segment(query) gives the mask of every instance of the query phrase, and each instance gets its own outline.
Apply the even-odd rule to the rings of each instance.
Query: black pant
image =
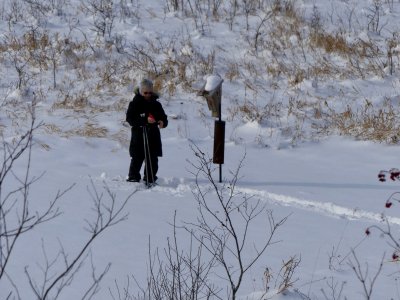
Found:
[[[141,178],[140,171],[143,163],[147,156],[147,161],[145,164],[149,169],[149,173],[147,173],[147,169],[145,166],[143,179],[147,181],[152,182],[157,179],[156,175],[158,170],[158,159],[157,148],[151,143],[151,139],[145,139],[143,135],[148,133],[146,128],[140,128],[132,131],[132,135],[130,147],[129,151],[131,156],[131,161],[128,175],[130,179],[140,180]],[[145,144],[145,141],[150,143],[150,145]]]
[[[129,171],[129,178],[140,180],[141,179],[140,170],[144,161],[145,161],[145,157],[144,152],[142,153],[136,153],[133,158],[132,156]],[[147,181],[152,182],[156,180],[157,179],[156,175],[158,170],[158,156],[153,154],[154,155],[148,155],[147,163],[146,164],[149,168],[149,173],[147,173],[147,171],[146,166],[144,169],[144,174],[143,179]],[[147,174],[148,174],[148,180],[147,178]],[[150,168],[151,165],[151,170]]]

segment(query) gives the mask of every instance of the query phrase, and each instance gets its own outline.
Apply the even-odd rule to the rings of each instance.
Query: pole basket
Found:
[[[223,164],[224,162],[224,155],[225,135],[225,121],[215,120],[214,135],[214,140],[213,159],[213,163],[216,164]]]

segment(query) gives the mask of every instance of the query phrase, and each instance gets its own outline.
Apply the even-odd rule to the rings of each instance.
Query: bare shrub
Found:
[[[322,287],[321,291],[323,295],[325,300],[336,300],[347,299],[346,297],[342,298],[343,294],[343,291],[346,284],[346,282],[344,281],[340,283],[332,277],[327,280],[328,291],[330,292],[325,291]]]
[[[31,0],[26,0],[22,2],[25,4],[26,9],[31,16],[35,18],[38,23],[42,25],[46,23],[47,19],[48,16],[52,9],[52,7],[50,3],[52,1]]]
[[[352,250],[352,257],[348,263],[362,287],[365,299],[373,299],[372,297],[373,289],[377,279],[381,273],[384,267],[385,258],[385,254],[383,255],[377,268],[374,274],[370,274],[370,269],[368,263],[363,268],[353,248]],[[384,225],[373,225],[368,227],[365,231],[365,238],[371,235],[376,231],[386,240],[388,245],[392,250],[391,261],[396,262],[400,261],[400,245],[398,237],[392,229],[390,218],[383,213],[382,218]],[[396,168],[393,168],[389,170],[381,170],[378,175],[378,180],[385,183],[386,179],[387,174],[392,181],[396,181],[400,180],[400,170]],[[384,204],[386,209],[392,209],[396,203],[400,203],[398,196],[400,192],[394,192],[389,197]],[[399,274],[396,272],[390,275]]]
[[[365,268],[362,267],[358,258],[355,252],[353,250],[353,258],[349,261],[349,265],[354,272],[357,278],[361,284],[362,286],[364,295],[366,300],[368,300],[372,299],[372,297],[373,289],[377,279],[381,272],[383,267],[384,255],[382,258],[375,274],[374,274],[370,277],[368,264]]]
[[[53,77],[53,88],[55,88],[57,84],[56,76],[58,67],[61,62],[61,57],[64,50],[64,45],[60,40],[58,34],[51,35],[47,32],[38,28],[33,28],[19,37],[16,35],[6,35],[6,37],[0,46],[0,51],[6,53],[5,58],[12,62],[18,75],[18,80],[17,87],[21,89],[27,86],[30,79],[37,75],[32,71],[32,67],[37,68],[42,72],[51,69]]]
[[[375,225],[370,226],[366,229],[365,233],[368,237],[375,229],[384,237],[388,240],[388,245],[393,249],[392,260],[396,261],[400,260],[400,243],[398,238],[393,231],[390,222],[390,218],[384,214],[382,216],[382,220],[385,224],[385,226]],[[393,181],[400,181],[400,170],[397,168],[392,168],[389,170],[381,170],[378,175],[379,182],[385,182],[387,179],[386,175],[390,177],[388,178]],[[393,192],[388,198],[385,203],[385,208],[388,209],[395,207],[395,204],[400,203],[399,197],[400,192]]]
[[[79,248],[76,254],[70,255],[62,244],[60,249],[54,259],[49,259],[44,248],[44,264],[40,268],[42,271],[42,279],[33,278],[27,266],[25,269],[25,273],[29,281],[29,283],[35,295],[38,299],[43,300],[59,296],[65,288],[71,285],[75,276],[81,269],[93,242],[105,231],[119,223],[125,220],[128,215],[123,212],[127,202],[135,192],[128,196],[122,203],[118,203],[116,195],[106,186],[104,188],[109,200],[106,200],[101,192],[100,194],[92,181],[89,192],[93,202],[93,209],[95,213],[93,220],[86,220],[87,228],[89,235]],[[83,293],[82,299],[89,299],[97,293],[101,280],[108,271],[110,267],[110,263],[107,264],[103,271],[96,275],[96,268],[92,261],[92,282]],[[51,278],[47,277],[49,273],[55,274]]]
[[[136,43],[126,47],[126,53],[129,63],[132,67],[137,69],[147,76],[157,81],[159,85],[167,90],[170,95],[174,94],[177,84],[188,90],[193,91],[192,83],[200,77],[213,72],[216,54],[213,49],[208,53],[202,53],[192,47],[191,42],[189,38],[179,38],[174,36],[167,39],[160,37],[152,40],[148,39],[140,43]]]
[[[31,58],[32,58],[26,43],[26,36],[19,38],[10,34],[7,34],[4,40],[2,47],[5,51],[5,57],[13,66],[18,76],[17,88],[21,90],[27,86],[29,81],[33,76],[29,70],[29,66]]]
[[[199,16],[203,16],[207,17],[207,13],[211,12],[211,15],[216,18],[219,16],[220,10],[223,4],[224,4],[224,0],[213,0],[209,1],[199,0],[167,0],[166,3],[166,10],[170,12],[173,11],[180,11],[184,13],[184,15],[198,18]],[[196,26],[197,29],[197,23]]]
[[[286,16],[290,18],[297,18],[298,14],[296,10],[295,4],[295,0],[273,0],[271,6],[271,10],[276,14],[281,14]]]
[[[106,87],[111,90],[114,86],[115,88],[116,83],[119,83],[120,74],[121,74],[123,69],[122,68],[120,61],[116,59],[109,59],[105,64],[98,67],[97,70],[99,74],[100,80],[97,84],[97,89],[100,90],[105,88]]]
[[[245,275],[249,270],[263,255],[270,246],[276,243],[275,238],[277,231],[286,221],[287,217],[275,222],[272,211],[268,210],[259,200],[252,200],[250,196],[241,194],[235,190],[243,160],[239,164],[237,170],[232,172],[232,179],[226,184],[219,185],[213,178],[213,169],[211,160],[198,148],[193,147],[197,162],[192,164],[197,187],[192,191],[198,204],[199,216],[197,222],[190,222],[185,226],[187,231],[214,257],[223,270],[224,278],[228,281],[229,289],[225,298],[235,300]],[[262,216],[268,217],[269,231],[265,233],[264,240],[257,246],[247,239],[255,220]],[[249,246],[256,250],[254,255],[249,257],[248,253],[244,256]],[[211,185],[205,187],[201,186],[199,182],[205,178]],[[215,193],[216,199],[210,199],[211,190]]]
[[[185,222],[181,225],[176,224],[176,211],[174,216],[173,229],[173,237],[167,240],[167,246],[161,255],[159,250],[152,252],[149,238],[149,261],[148,274],[145,286],[141,285],[137,279],[133,277],[139,289],[138,294],[132,294],[129,277],[125,287],[122,289],[117,281],[115,288],[109,290],[113,299],[178,299],[235,299],[245,275],[255,263],[261,259],[268,248],[277,242],[275,238],[277,231],[286,222],[287,216],[276,222],[271,211],[267,209],[262,203],[236,191],[236,185],[239,178],[239,171],[242,165],[242,160],[238,167],[232,174],[232,178],[228,183],[220,185],[215,182],[212,176],[211,160],[201,151],[196,146],[192,147],[198,162],[192,164],[196,182],[193,194],[198,205],[199,214],[196,220]],[[295,256],[283,262],[275,282],[279,293],[284,292],[294,284],[293,274],[301,261]],[[248,236],[254,225],[255,220],[267,216],[269,228],[265,233],[264,241],[256,245],[249,240]],[[177,230],[184,230],[189,234],[188,249],[182,249]],[[218,286],[212,281],[213,276],[221,277],[228,282],[228,290]],[[208,199],[212,191],[216,195],[217,203],[214,207],[215,199]],[[210,183],[206,186],[199,185],[204,178]],[[249,247],[256,252],[249,257],[248,252]],[[227,295],[221,295],[225,291]],[[223,275],[218,274],[222,271]]]
[[[354,73],[358,74],[361,78],[365,78],[369,74],[381,76],[382,78],[385,76],[386,56],[385,52],[382,48],[377,46],[373,41],[365,41],[359,40],[354,46],[355,51],[354,55],[348,57],[350,70]]]
[[[323,30],[323,26],[321,18],[321,15],[316,5],[313,5],[313,10],[312,12],[310,25],[312,30],[312,32],[319,32]]]
[[[32,229],[57,217],[60,213],[56,205],[58,201],[70,188],[63,191],[59,191],[55,198],[49,202],[48,206],[41,211],[35,211],[30,208],[29,188],[40,178],[32,178],[30,172],[33,134],[39,128],[41,124],[36,124],[36,119],[32,117],[29,130],[24,133],[19,139],[12,143],[7,142],[2,135],[1,153],[4,158],[1,167],[0,174],[0,249],[2,254],[0,257],[0,281],[6,273],[7,266],[11,259],[14,248],[18,240],[25,234],[29,233]],[[13,172],[14,164],[24,155],[28,155],[28,160],[25,174],[19,175]],[[13,190],[6,187],[11,185],[9,182],[9,178],[15,176],[21,185]],[[21,216],[15,219],[15,215]]]
[[[59,201],[67,192],[73,188],[74,183],[64,190],[59,190],[52,200],[46,205],[36,208],[30,192],[33,185],[37,184],[43,174],[37,176],[31,175],[32,155],[34,145],[33,140],[34,133],[41,127],[41,123],[36,124],[35,111],[35,102],[30,108],[30,124],[26,132],[19,138],[11,142],[7,141],[3,136],[0,151],[4,159],[0,167],[0,249],[1,253],[0,260],[0,282],[9,282],[9,287],[4,284],[4,289],[8,288],[8,299],[20,299],[21,278],[15,279],[7,270],[12,261],[16,260],[15,254],[16,244],[24,236],[31,234],[33,230],[40,226],[44,226],[55,218],[59,217],[61,212],[57,206]],[[45,243],[42,243],[44,258],[44,264],[35,267],[25,266],[24,271],[31,288],[33,297],[37,299],[55,299],[68,287],[73,285],[73,279],[81,269],[92,244],[102,233],[125,219],[126,215],[123,211],[131,193],[122,203],[118,202],[115,194],[105,187],[106,192],[110,199],[107,202],[92,183],[91,194],[94,206],[94,220],[87,220],[89,236],[74,256],[67,252],[67,248],[61,245],[58,254],[52,259],[47,256]],[[88,299],[95,294],[104,275],[109,270],[109,265],[97,275],[92,262],[92,282],[83,293],[82,299]],[[21,158],[27,159],[24,172],[17,172],[14,167]],[[43,273],[41,279],[32,276],[38,271]]]
[[[110,39],[112,35],[112,31],[114,24],[115,15],[114,10],[114,2],[111,0],[91,0],[87,1],[81,1],[82,8],[87,14],[93,17],[93,29],[99,36],[106,37]]]
[[[160,74],[160,67],[158,62],[156,59],[156,55],[159,50],[155,47],[152,41],[146,40],[144,45],[134,44],[128,46],[126,52],[131,65],[144,73],[149,75],[151,77],[155,77]]]
[[[233,25],[237,16],[238,12],[238,6],[239,8],[238,1],[239,0],[229,0],[228,4],[229,3],[225,13],[226,15],[226,19],[230,30],[233,30]]]
[[[38,30],[32,30],[24,35],[25,42],[25,46],[28,50],[30,55],[30,64],[33,66],[38,66],[41,71],[46,71],[51,68],[53,77],[53,88],[56,88],[57,84],[56,75],[58,66],[60,62],[61,55],[63,52],[63,45],[59,38],[59,34],[50,35],[46,32],[42,32]]]
[[[255,0],[243,0],[241,4],[241,8],[245,15],[246,21],[246,30],[249,30],[250,26],[249,21],[250,16],[254,14],[255,14],[256,10],[257,4]]]
[[[221,298],[217,295],[221,292],[212,282],[210,276],[215,265],[215,258],[211,257],[206,258],[204,245],[197,243],[192,236],[189,242],[189,249],[185,250],[181,248],[181,242],[178,238],[177,230],[180,228],[176,223],[176,211],[175,213],[173,227],[173,237],[167,239],[167,246],[164,250],[162,255],[158,249],[154,253],[151,249],[150,238],[149,239],[148,275],[145,286],[139,286],[140,293],[136,297],[131,295],[132,299],[150,299],[161,300],[166,298],[176,300],[186,299],[188,300]],[[111,291],[112,298],[116,300],[113,291]],[[129,289],[124,289],[130,293]]]
[[[23,6],[19,0],[11,0],[10,3],[9,9],[4,12],[6,20],[8,24],[8,25],[10,32],[13,26],[13,25],[19,22],[24,19],[24,13],[23,15],[24,10]]]
[[[130,3],[128,4],[128,0],[119,0],[119,14],[124,21],[127,19],[133,19],[137,21],[139,24],[140,20],[140,1],[138,0],[131,0],[129,1]]]
[[[178,11],[179,8],[183,6],[181,4],[180,6],[180,1],[178,0],[167,0],[166,2],[167,10],[170,11]]]
[[[366,9],[366,16],[368,24],[367,25],[368,30],[375,32],[379,34],[380,34],[382,30],[387,24],[386,22],[382,24],[381,17],[382,12],[383,8],[383,4],[382,0],[374,0],[370,7]]]
[[[390,72],[389,70],[390,76],[394,74],[396,69],[396,64],[399,68],[400,56],[400,52],[397,48],[397,46],[400,42],[400,38],[398,34],[397,33],[393,33],[392,37],[386,40],[387,52],[387,67],[388,65]],[[397,60],[397,65],[396,63],[395,65],[395,60]]]

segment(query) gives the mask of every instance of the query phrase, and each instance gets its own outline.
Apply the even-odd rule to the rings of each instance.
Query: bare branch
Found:
[[[240,161],[236,170],[231,172],[232,178],[228,183],[219,184],[213,180],[213,168],[210,160],[196,145],[192,146],[197,162],[191,164],[194,169],[191,174],[195,175],[196,188],[192,192],[198,204],[199,217],[196,223],[187,223],[185,229],[192,234],[197,241],[202,244],[207,251],[214,256],[225,271],[225,275],[230,287],[229,298],[234,300],[240,287],[245,274],[262,256],[268,247],[275,243],[274,238],[279,227],[283,225],[287,219],[286,217],[276,222],[272,214],[260,200],[254,200],[250,197],[236,192],[236,187],[244,158]],[[247,236],[251,229],[255,220],[267,214],[270,231],[260,247],[251,245],[257,254],[249,258],[246,254],[246,260],[244,253],[250,246]],[[286,274],[286,285],[290,285],[292,272]],[[205,186],[200,185],[200,178],[205,178],[209,184]],[[298,265],[294,264],[293,271]]]

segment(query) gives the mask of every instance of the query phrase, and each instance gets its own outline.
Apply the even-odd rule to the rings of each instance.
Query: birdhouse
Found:
[[[203,96],[206,100],[208,105],[208,107],[211,112],[213,117],[217,117],[221,118],[221,108],[222,86],[223,80],[220,76],[216,75],[212,75],[208,77],[207,78],[206,82],[198,94],[199,95]]]

